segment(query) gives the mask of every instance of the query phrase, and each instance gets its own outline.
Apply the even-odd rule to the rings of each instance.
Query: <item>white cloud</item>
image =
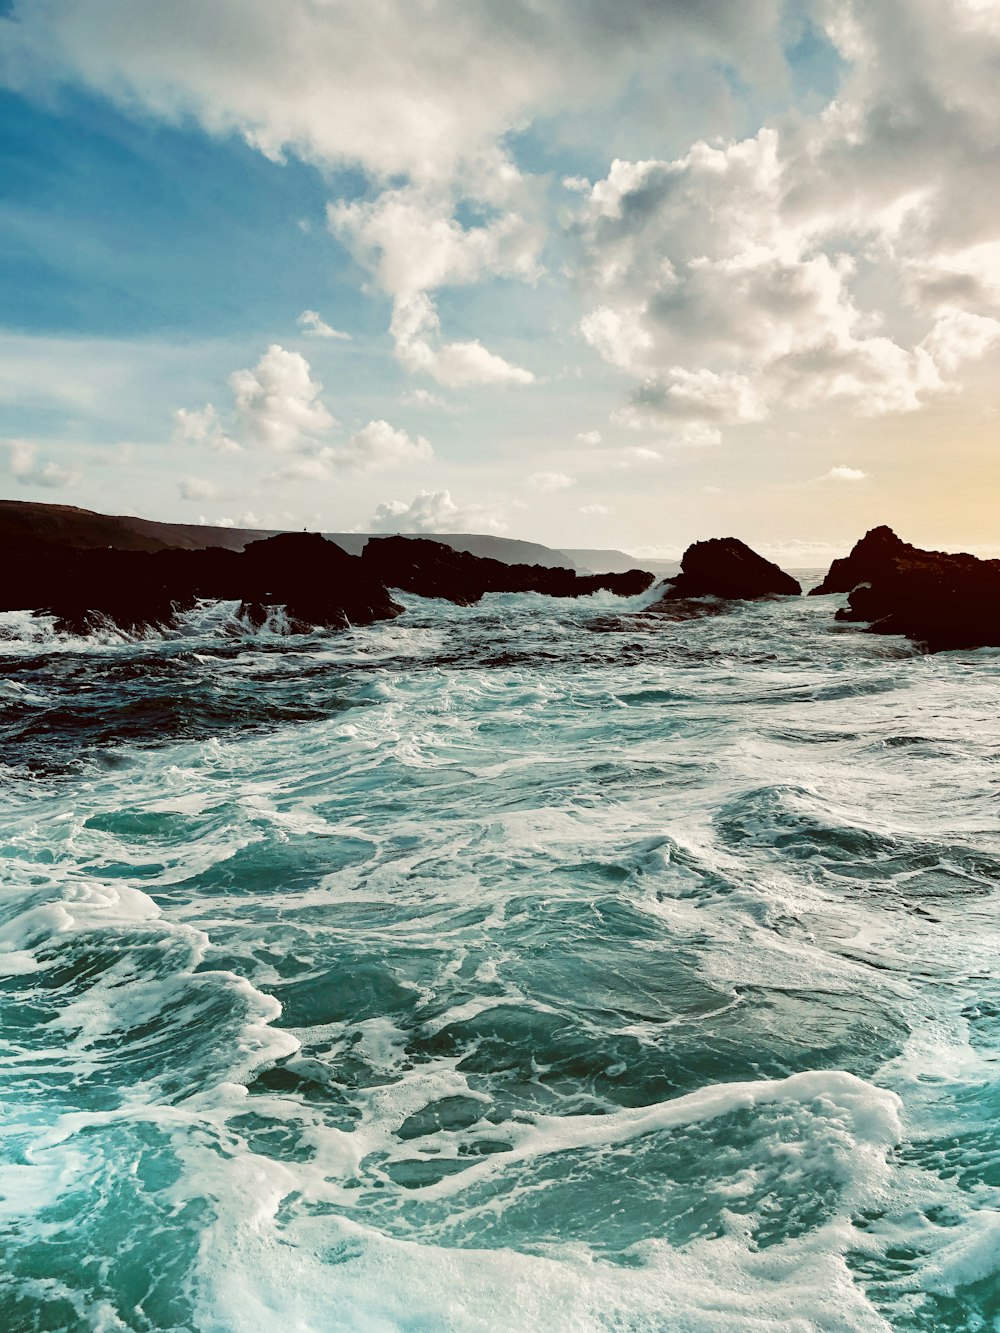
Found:
[[[19,483],[26,486],[48,488],[60,488],[73,484],[81,475],[79,470],[68,469],[53,461],[38,459],[36,444],[24,440],[10,439],[5,442],[7,453],[7,470]]]
[[[614,506],[610,506],[600,503],[594,503],[585,505],[579,507],[579,513],[590,516],[605,516],[614,514],[616,510]]]
[[[839,465],[832,468],[819,480],[851,483],[866,479],[868,474],[861,470],[843,465]]]
[[[440,338],[440,322],[432,302],[426,294],[420,293],[411,296],[398,298],[395,304],[391,328],[400,362],[409,372],[426,374],[445,387],[457,388],[473,385],[525,385],[533,382],[535,376],[528,370],[511,364],[482,346],[478,341],[442,342]]]
[[[433,533],[470,531],[499,533],[507,528],[502,515],[495,510],[479,505],[460,507],[455,504],[448,490],[434,492],[420,491],[409,504],[397,500],[385,501],[377,507],[369,526],[370,531],[381,533]]]
[[[349,333],[337,330],[324,321],[318,312],[313,310],[305,310],[298,316],[297,323],[304,332],[320,338],[350,341],[352,337]]]
[[[658,463],[662,461],[662,455],[656,450],[644,446],[628,447],[623,452],[622,466],[639,465]]]
[[[867,416],[918,409],[930,396],[956,387],[964,368],[1000,341],[1000,231],[994,201],[979,182],[992,176],[1000,149],[1000,26],[983,18],[990,7],[959,0],[839,0],[818,10],[846,62],[843,86],[821,116],[791,115],[741,142],[696,145],[674,160],[614,161],[606,177],[582,193],[577,215],[582,281],[592,300],[579,332],[605,361],[628,374],[637,386],[619,421],[645,427],[665,417],[716,423],[759,421],[774,413],[829,404]]]
[[[624,7],[612,0],[543,0],[503,6],[492,0],[438,0],[430,6],[392,0],[367,5],[336,0],[284,0],[279,12],[270,0],[164,0],[152,8],[117,0],[11,0],[11,20],[0,27],[0,84],[37,91],[62,82],[107,96],[130,111],[137,107],[170,125],[196,121],[215,136],[236,135],[276,162],[291,152],[322,167],[355,163],[366,173],[375,197],[331,204],[329,225],[395,301],[498,276],[534,280],[544,239],[545,183],[527,181],[512,161],[507,138],[540,118],[610,104],[637,72],[656,70],[655,83],[667,86],[672,71],[738,61],[742,78],[780,76],[781,6],[777,0],[644,1]],[[474,339],[451,340],[422,320],[419,335],[398,348],[405,368],[448,385],[529,384],[533,375]],[[322,336],[340,336],[314,311],[306,311],[305,330]],[[482,216],[472,224],[463,223],[470,203]],[[587,181],[567,177],[568,189],[587,188]]]
[[[602,444],[602,436],[600,431],[596,430],[578,433],[575,437],[575,441],[579,444],[590,447],[596,446]]]
[[[447,341],[442,338],[439,316],[429,292],[444,286],[466,286],[497,275],[532,281],[538,274],[538,253],[544,236],[537,224],[528,223],[518,212],[502,211],[476,225],[464,226],[453,216],[456,200],[446,189],[409,186],[386,190],[373,200],[331,203],[327,212],[330,229],[349,249],[359,263],[374,275],[381,289],[394,298],[390,328],[399,361],[410,373],[424,374],[449,387],[483,384],[528,384],[535,376],[483,347],[479,340]]]
[[[544,492],[554,492],[571,488],[576,484],[576,478],[560,472],[550,471],[531,474],[528,478],[528,483],[532,488]]]
[[[325,447],[304,453],[273,475],[273,481],[329,481],[340,472],[359,471],[378,471],[411,466],[432,461],[434,457],[432,446],[423,435],[412,437],[404,430],[395,428],[383,420],[374,420],[355,433],[345,444]]]
[[[254,368],[237,371],[230,378],[236,412],[249,436],[256,442],[277,451],[287,451],[326,434],[337,424],[319,397],[323,386],[312,379],[308,362],[300,353],[286,350],[278,344],[271,344]]]
[[[405,430],[394,428],[383,419],[370,422],[355,434],[338,453],[338,460],[342,466],[369,470],[382,469],[430,461],[434,458],[432,447],[426,438],[420,435],[412,439]]]
[[[176,422],[175,439],[181,442],[203,445],[218,452],[233,453],[242,451],[240,444],[225,432],[213,405],[209,403],[204,408],[195,410],[179,409],[174,413]]]
[[[406,406],[430,409],[447,409],[448,405],[445,399],[423,388],[418,387],[408,391],[403,394],[400,401]]]
[[[393,296],[407,296],[446,286],[465,286],[479,281],[486,274],[534,279],[538,274],[538,252],[544,236],[536,224],[530,224],[519,213],[506,211],[476,225],[465,227],[452,215],[455,200],[447,192],[409,186],[384,192],[371,201],[337,202],[328,205],[330,231],[347,245],[356,259],[374,274],[382,289]]]
[[[963,310],[952,309],[941,314],[921,345],[937,368],[946,374],[953,375],[968,361],[978,360],[1000,340],[1000,322],[992,317],[986,317]]]
[[[186,500],[201,500],[219,498],[219,488],[212,482],[202,478],[190,477],[181,480],[178,484],[178,490],[181,497]]]
[[[490,156],[507,132],[540,114],[594,101],[626,80],[642,62],[690,64],[693,55],[739,57],[744,74],[753,63],[772,62],[780,8],[773,0],[706,0],[697,7],[679,0],[621,6],[612,0],[538,0],[531,5],[497,5],[489,0],[442,0],[431,6],[396,0],[370,4],[284,0],[278,11],[270,0],[170,0],[149,7],[123,0],[13,0],[13,23],[5,25],[3,74],[16,87],[65,80],[105,94],[129,109],[138,105],[171,124],[195,117],[211,134],[237,134],[274,160],[291,151],[320,164],[357,163],[379,181],[402,175],[421,181],[446,181]]]

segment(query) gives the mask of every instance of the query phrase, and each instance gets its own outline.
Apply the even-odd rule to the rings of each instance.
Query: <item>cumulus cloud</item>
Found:
[[[256,442],[276,451],[288,451],[306,441],[325,435],[337,424],[321,400],[322,385],[312,379],[308,361],[300,353],[287,350],[278,344],[271,344],[254,368],[236,371],[230,378],[236,413],[249,437]]]
[[[543,237],[537,224],[531,224],[516,212],[506,211],[475,225],[463,226],[452,214],[454,199],[447,192],[410,186],[386,191],[371,201],[333,202],[328,207],[329,229],[346,244],[357,260],[372,272],[385,292],[403,296],[447,286],[465,286],[487,274],[533,279],[538,273],[538,253]]]
[[[668,71],[700,61],[707,71],[738,59],[742,77],[773,80],[780,68],[781,6],[778,1],[672,0],[623,6],[613,0],[543,0],[504,6],[489,0],[442,0],[430,6],[390,0],[374,5],[284,0],[279,18],[271,0],[165,0],[153,8],[116,0],[10,0],[11,20],[0,29],[0,83],[33,90],[64,81],[107,96],[130,110],[137,106],[171,124],[194,119],[213,135],[237,135],[274,161],[292,153],[323,166],[355,163],[367,174],[374,197],[331,205],[329,225],[394,302],[399,361],[408,369],[448,386],[531,384],[534,375],[476,340],[441,336],[432,302],[414,313],[413,298],[499,276],[532,281],[539,270],[545,188],[529,186],[511,158],[507,136],[538,118],[609,102],[640,70],[656,69],[656,82],[665,82]],[[306,311],[303,328],[317,336],[339,336],[315,311]],[[473,223],[463,221],[470,203],[481,216]]]
[[[329,481],[340,472],[388,470],[432,461],[434,457],[432,446],[424,436],[411,437],[405,430],[394,428],[384,420],[373,420],[357,432],[345,444],[325,447],[302,455],[274,474],[274,479],[282,481],[310,480]]]
[[[532,383],[535,377],[530,371],[512,364],[488,350],[477,341],[445,342],[440,338],[440,322],[432,301],[424,292],[396,299],[390,328],[396,343],[396,353],[402,365],[411,372],[427,374],[445,387],[457,388],[475,385],[523,385]]]
[[[352,337],[349,333],[335,329],[321,318],[319,312],[312,310],[304,310],[298,317],[297,322],[299,326],[305,333],[326,339],[330,339],[350,341]]]
[[[528,478],[528,483],[532,488],[544,492],[554,492],[571,488],[576,484],[576,478],[557,471],[547,471],[531,474]]]
[[[614,514],[616,512],[615,507],[596,502],[579,507],[579,513],[590,516],[605,516]]]
[[[34,443],[18,439],[5,441],[7,453],[7,470],[21,485],[46,488],[60,488],[74,483],[81,476],[80,471],[66,468],[52,460],[43,460],[38,457],[37,448]]]
[[[590,447],[596,446],[602,444],[602,435],[600,431],[596,430],[578,433],[575,437],[576,443]]]
[[[345,467],[369,470],[381,469],[430,461],[434,456],[432,447],[426,438],[420,435],[413,439],[405,430],[393,428],[387,421],[381,419],[372,421],[352,436],[345,446],[338,451],[339,462]]]
[[[374,533],[390,533],[501,532],[507,528],[502,515],[495,510],[479,505],[460,507],[454,503],[448,490],[435,492],[420,491],[409,504],[396,500],[390,500],[378,505],[369,525],[369,530]]]
[[[209,403],[203,408],[194,410],[178,409],[175,413],[175,439],[180,442],[202,445],[221,453],[235,453],[241,451],[241,445],[226,432],[213,405]]]
[[[178,482],[178,490],[182,499],[189,500],[202,500],[219,498],[219,488],[212,482],[206,479],[195,477],[188,477]]]
[[[465,227],[451,214],[455,201],[441,192],[409,187],[386,191],[374,200],[332,203],[327,211],[331,231],[348,246],[357,261],[374,274],[381,288],[394,299],[390,329],[400,363],[411,373],[427,375],[448,388],[484,384],[529,384],[535,378],[530,371],[511,364],[476,340],[448,341],[441,334],[440,319],[430,292],[444,286],[464,286],[480,281],[485,276],[537,277],[537,255],[542,237],[539,228],[528,224],[519,214],[507,211],[482,224]]]
[[[1000,229],[990,194],[975,183],[995,170],[1000,147],[1000,26],[985,16],[994,9],[962,0],[845,0],[822,7],[827,33],[845,62],[844,84],[821,117],[791,116],[738,143],[703,143],[671,160],[614,161],[606,177],[580,192],[576,226],[583,284],[592,300],[578,331],[603,359],[634,379],[634,392],[618,420],[643,427],[665,418],[722,424],[762,420],[776,411],[833,404],[867,416],[918,409],[930,396],[954,388],[963,368],[998,342],[997,311],[1000,294]]]

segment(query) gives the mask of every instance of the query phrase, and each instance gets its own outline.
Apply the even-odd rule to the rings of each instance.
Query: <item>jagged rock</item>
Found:
[[[60,547],[38,562],[29,585],[17,600],[21,607],[52,612],[60,628],[82,634],[109,622],[129,632],[169,625],[178,613],[191,608],[199,598],[241,600],[241,611],[252,624],[263,624],[273,607],[285,606],[289,627],[300,631],[317,625],[332,628],[371,623],[403,612],[362,562],[316,534],[284,534],[249,545],[243,554],[218,548],[140,552],[109,549],[70,551]]]
[[[666,584],[663,598],[651,610],[661,606],[665,609],[678,599],[692,599],[710,596],[724,599],[751,600],[777,595],[798,595],[802,593],[799,583],[775,564],[765,559],[740,540],[729,537],[697,542],[688,547],[682,558],[680,574]]]
[[[531,565],[511,565],[486,557],[478,557],[429,539],[395,536],[369,540],[362,553],[361,562],[388,586],[422,596],[445,599],[461,605],[471,605],[490,592],[536,592],[557,597],[578,597],[604,589],[622,596],[638,595],[652,584],[654,576],[642,570],[632,570],[622,574],[578,575],[572,570]]]
[[[811,596],[852,591],[858,584],[869,581],[890,569],[896,560],[917,550],[901,540],[890,527],[883,525],[870,530],[856,544],[848,556],[834,560],[823,582],[809,592]]]
[[[403,609],[392,600],[385,586],[362,561],[316,533],[287,533],[248,544],[241,557],[243,584],[241,613],[256,625],[264,623],[271,607],[284,606],[289,628],[296,632],[318,625],[327,628],[344,628],[350,625],[363,625],[400,615]]]
[[[900,540],[888,527],[871,530],[844,560],[835,562],[821,589],[834,592],[850,587],[848,606],[836,612],[838,621],[867,622],[868,632],[904,635],[932,652],[950,649],[1000,646],[1000,560],[982,560],[970,554],[922,550]]]

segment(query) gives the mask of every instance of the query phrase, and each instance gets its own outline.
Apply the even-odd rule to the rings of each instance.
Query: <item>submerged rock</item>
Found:
[[[679,600],[712,597],[730,600],[752,600],[778,595],[801,595],[801,587],[796,580],[736,538],[728,537],[697,542],[688,547],[682,558],[680,574],[668,583],[661,602],[649,609],[669,609],[670,604]]]
[[[849,591],[848,606],[836,612],[838,621],[868,622],[868,632],[903,635],[933,651],[1000,645],[1000,560],[982,560],[970,554],[922,550],[902,541],[886,526],[869,531],[846,558],[836,561],[817,592]]]
[[[362,552],[362,564],[388,586],[426,597],[445,599],[461,605],[472,605],[488,592],[518,593],[535,592],[557,597],[580,597],[604,589],[620,596],[638,595],[654,582],[653,574],[638,569],[616,574],[580,575],[573,570],[535,565],[510,565],[491,558],[476,556],[429,539],[396,536],[370,539]]]

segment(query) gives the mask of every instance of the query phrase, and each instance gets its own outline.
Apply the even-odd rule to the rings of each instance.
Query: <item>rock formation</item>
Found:
[[[604,589],[620,596],[638,595],[652,585],[654,575],[638,569],[619,574],[579,575],[572,570],[534,565],[513,565],[459,551],[433,540],[400,536],[369,539],[360,558],[365,568],[387,586],[427,597],[442,598],[461,605],[471,605],[490,592],[535,592],[557,597],[578,597]]]
[[[837,620],[868,623],[869,632],[904,635],[932,651],[1000,645],[1000,560],[981,560],[972,555],[922,550],[902,541],[886,526],[868,532],[845,559],[835,561],[828,576],[815,592],[849,592],[848,607],[837,611]]]
[[[278,607],[284,609],[285,624],[291,631],[364,625],[399,615],[403,610],[388,593],[388,586],[464,604],[475,602],[486,592],[539,592],[561,597],[582,596],[604,588],[625,597],[648,589],[654,576],[637,569],[624,574],[581,576],[568,569],[515,565],[475,556],[429,540],[402,538],[372,539],[362,557],[352,556],[319,534],[287,533],[248,543],[242,552],[213,547],[202,549],[125,550],[108,547],[77,549],[60,542],[24,537],[0,542],[0,553],[10,574],[0,593],[0,610],[24,609],[54,613],[60,629],[86,634],[108,622],[130,633],[166,626],[200,599],[240,601],[240,616],[254,626],[262,626]]]
[[[777,595],[801,595],[800,584],[775,564],[765,559],[740,540],[729,537],[697,542],[688,547],[682,558],[680,574],[667,583],[662,600],[651,611],[679,600],[709,597],[738,600],[751,600]]]
[[[894,562],[908,552],[915,552],[916,548],[907,545],[887,526],[883,525],[870,530],[854,547],[848,556],[833,561],[823,582],[809,592],[811,596],[852,591],[858,584],[868,581],[891,569]]]
[[[199,598],[241,601],[241,613],[255,626],[264,623],[272,607],[284,606],[289,626],[299,631],[314,626],[333,628],[365,624],[399,615],[402,610],[360,561],[316,534],[285,534],[250,544],[242,554],[218,548],[141,552],[105,549],[73,550],[36,543],[28,576],[4,589],[3,609],[47,610],[56,616],[59,628],[83,634],[108,621],[130,633],[169,624],[178,613],[193,607]]]

